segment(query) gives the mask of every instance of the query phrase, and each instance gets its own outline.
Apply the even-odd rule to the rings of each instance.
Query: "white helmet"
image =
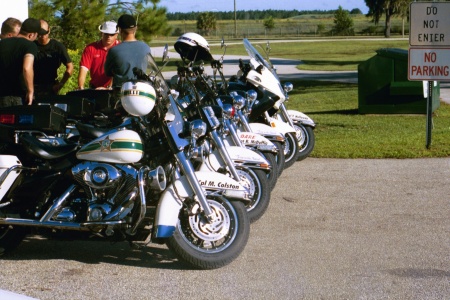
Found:
[[[179,53],[182,58],[186,58],[190,61],[199,61],[197,60],[211,61],[212,59],[208,42],[200,35],[196,33],[190,32],[182,35],[178,38],[174,45],[175,50]]]
[[[138,82],[128,81],[123,84],[120,92],[121,96],[121,102],[124,109],[130,114],[134,116],[142,116],[146,115],[151,112],[154,107],[156,98],[156,93],[154,88],[149,84],[145,82]]]

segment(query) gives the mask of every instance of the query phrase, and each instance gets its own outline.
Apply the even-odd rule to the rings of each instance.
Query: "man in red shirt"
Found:
[[[104,71],[104,65],[108,49],[120,43],[117,39],[118,34],[117,23],[113,21],[107,21],[98,27],[102,35],[101,40],[92,43],[86,46],[81,56],[78,80],[78,88],[84,90],[87,73],[90,72],[91,79],[89,83],[89,88],[96,89],[103,89],[111,87],[112,78],[107,76]]]

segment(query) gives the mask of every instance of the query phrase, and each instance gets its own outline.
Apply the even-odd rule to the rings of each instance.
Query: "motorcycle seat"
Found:
[[[104,128],[96,127],[92,125],[88,124],[84,124],[79,122],[76,123],[76,128],[78,129],[79,133],[82,137],[91,138],[97,138],[103,135],[112,129],[110,128]]]
[[[27,152],[35,156],[39,157],[43,159],[49,160],[58,158],[63,157],[74,151],[76,151],[79,146],[75,143],[60,145],[50,145],[41,141],[34,136],[30,135],[21,135],[19,138],[19,143],[25,148]]]

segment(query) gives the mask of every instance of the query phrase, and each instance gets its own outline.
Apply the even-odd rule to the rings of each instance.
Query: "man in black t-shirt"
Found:
[[[44,20],[40,20],[40,26],[46,33],[39,35],[37,40],[34,42],[37,46],[38,50],[37,56],[34,63],[34,69],[35,77],[34,81],[35,87],[35,97],[54,95],[57,95],[66,82],[72,75],[74,68],[74,66],[65,46],[60,42],[49,37],[50,31],[48,23]],[[65,67],[65,73],[59,82],[57,71],[62,63]]]
[[[37,46],[32,42],[37,38],[38,34],[42,34],[45,32],[41,29],[39,20],[32,18],[28,18],[23,22],[18,36],[0,40],[0,107],[26,104],[31,105],[33,101],[34,93],[34,84],[33,86],[34,74],[33,67],[34,59],[37,53]]]

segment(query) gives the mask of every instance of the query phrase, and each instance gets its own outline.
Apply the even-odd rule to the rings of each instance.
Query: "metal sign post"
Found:
[[[410,45],[408,59],[408,79],[412,81],[417,80],[424,81],[428,81],[427,87],[428,87],[426,111],[426,148],[429,149],[431,145],[432,117],[433,85],[433,81],[450,80],[450,17],[450,3],[446,2],[412,2],[410,5],[410,28],[409,41]]]

